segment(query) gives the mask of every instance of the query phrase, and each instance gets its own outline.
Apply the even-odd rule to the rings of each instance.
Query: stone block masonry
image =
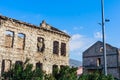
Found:
[[[67,34],[49,25],[44,21],[43,20],[39,27],[25,22],[21,22],[21,21],[10,18],[0,15],[0,73],[6,71],[10,68],[12,64],[14,64],[18,63],[23,62],[28,58],[30,59],[30,63],[33,64],[34,68],[39,67],[43,69],[47,73],[52,73],[53,68],[55,65],[59,68],[62,66],[69,65],[69,42],[70,36]]]

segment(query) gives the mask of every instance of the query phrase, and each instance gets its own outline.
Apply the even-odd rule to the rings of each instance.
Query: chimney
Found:
[[[40,25],[40,27],[46,28],[44,27],[46,27],[46,23],[44,19]]]
[[[48,30],[51,28],[50,25],[45,22],[45,21],[44,19],[40,25],[40,27]]]

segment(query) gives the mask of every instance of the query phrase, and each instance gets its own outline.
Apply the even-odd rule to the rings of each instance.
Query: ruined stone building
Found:
[[[69,65],[69,42],[70,36],[67,34],[49,25],[44,21],[43,20],[39,27],[28,23],[23,22],[10,18],[0,15],[0,75],[1,73],[1,72],[6,71],[10,68],[12,64],[21,64],[28,58],[30,59],[30,63],[32,63],[34,67],[34,68],[38,67],[43,69],[47,73],[52,73],[52,70],[57,67],[58,68],[62,67],[66,65]]]
[[[96,70],[100,72],[101,73],[105,72],[103,70],[104,65],[103,54],[103,45],[102,47],[103,43],[100,41],[99,41],[97,42],[90,47],[86,50],[83,52],[83,69],[84,71],[82,72],[87,73],[92,73],[96,71]],[[106,51],[107,65],[107,72],[108,74],[112,74],[114,77],[119,78],[120,78],[120,51],[119,49],[108,44],[106,44]]]

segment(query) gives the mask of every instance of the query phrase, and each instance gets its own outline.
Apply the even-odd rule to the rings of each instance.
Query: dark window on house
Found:
[[[53,65],[52,70],[53,75],[57,74],[59,69],[58,70],[58,65]]]
[[[100,66],[101,64],[101,58],[97,58],[97,66]]]
[[[53,44],[53,54],[59,54],[59,42],[58,41],[54,41]]]
[[[2,61],[2,69],[1,67],[2,70],[0,71],[5,72],[9,71],[10,67],[11,69],[11,60],[5,60],[7,59],[3,60]]]
[[[61,43],[61,54],[62,56],[66,56],[66,44],[65,43]]]
[[[25,34],[21,33],[18,34],[17,47],[19,49],[24,49],[25,45]]]
[[[5,33],[5,46],[10,48],[13,47],[14,37],[14,32],[12,31],[7,30]]]
[[[43,52],[45,48],[44,39],[45,38],[39,37],[37,39],[37,51],[39,52]]]
[[[43,64],[39,62],[37,63],[36,64],[36,68],[38,68],[42,70],[43,66]]]

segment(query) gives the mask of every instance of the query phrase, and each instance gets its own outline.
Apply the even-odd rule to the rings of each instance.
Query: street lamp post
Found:
[[[105,37],[105,25],[104,12],[104,0],[101,0],[101,6],[102,18],[102,25],[101,23],[102,27],[102,33],[103,39],[102,37],[103,41],[103,53],[104,65],[104,74],[107,75],[107,67],[106,54],[106,50]]]

